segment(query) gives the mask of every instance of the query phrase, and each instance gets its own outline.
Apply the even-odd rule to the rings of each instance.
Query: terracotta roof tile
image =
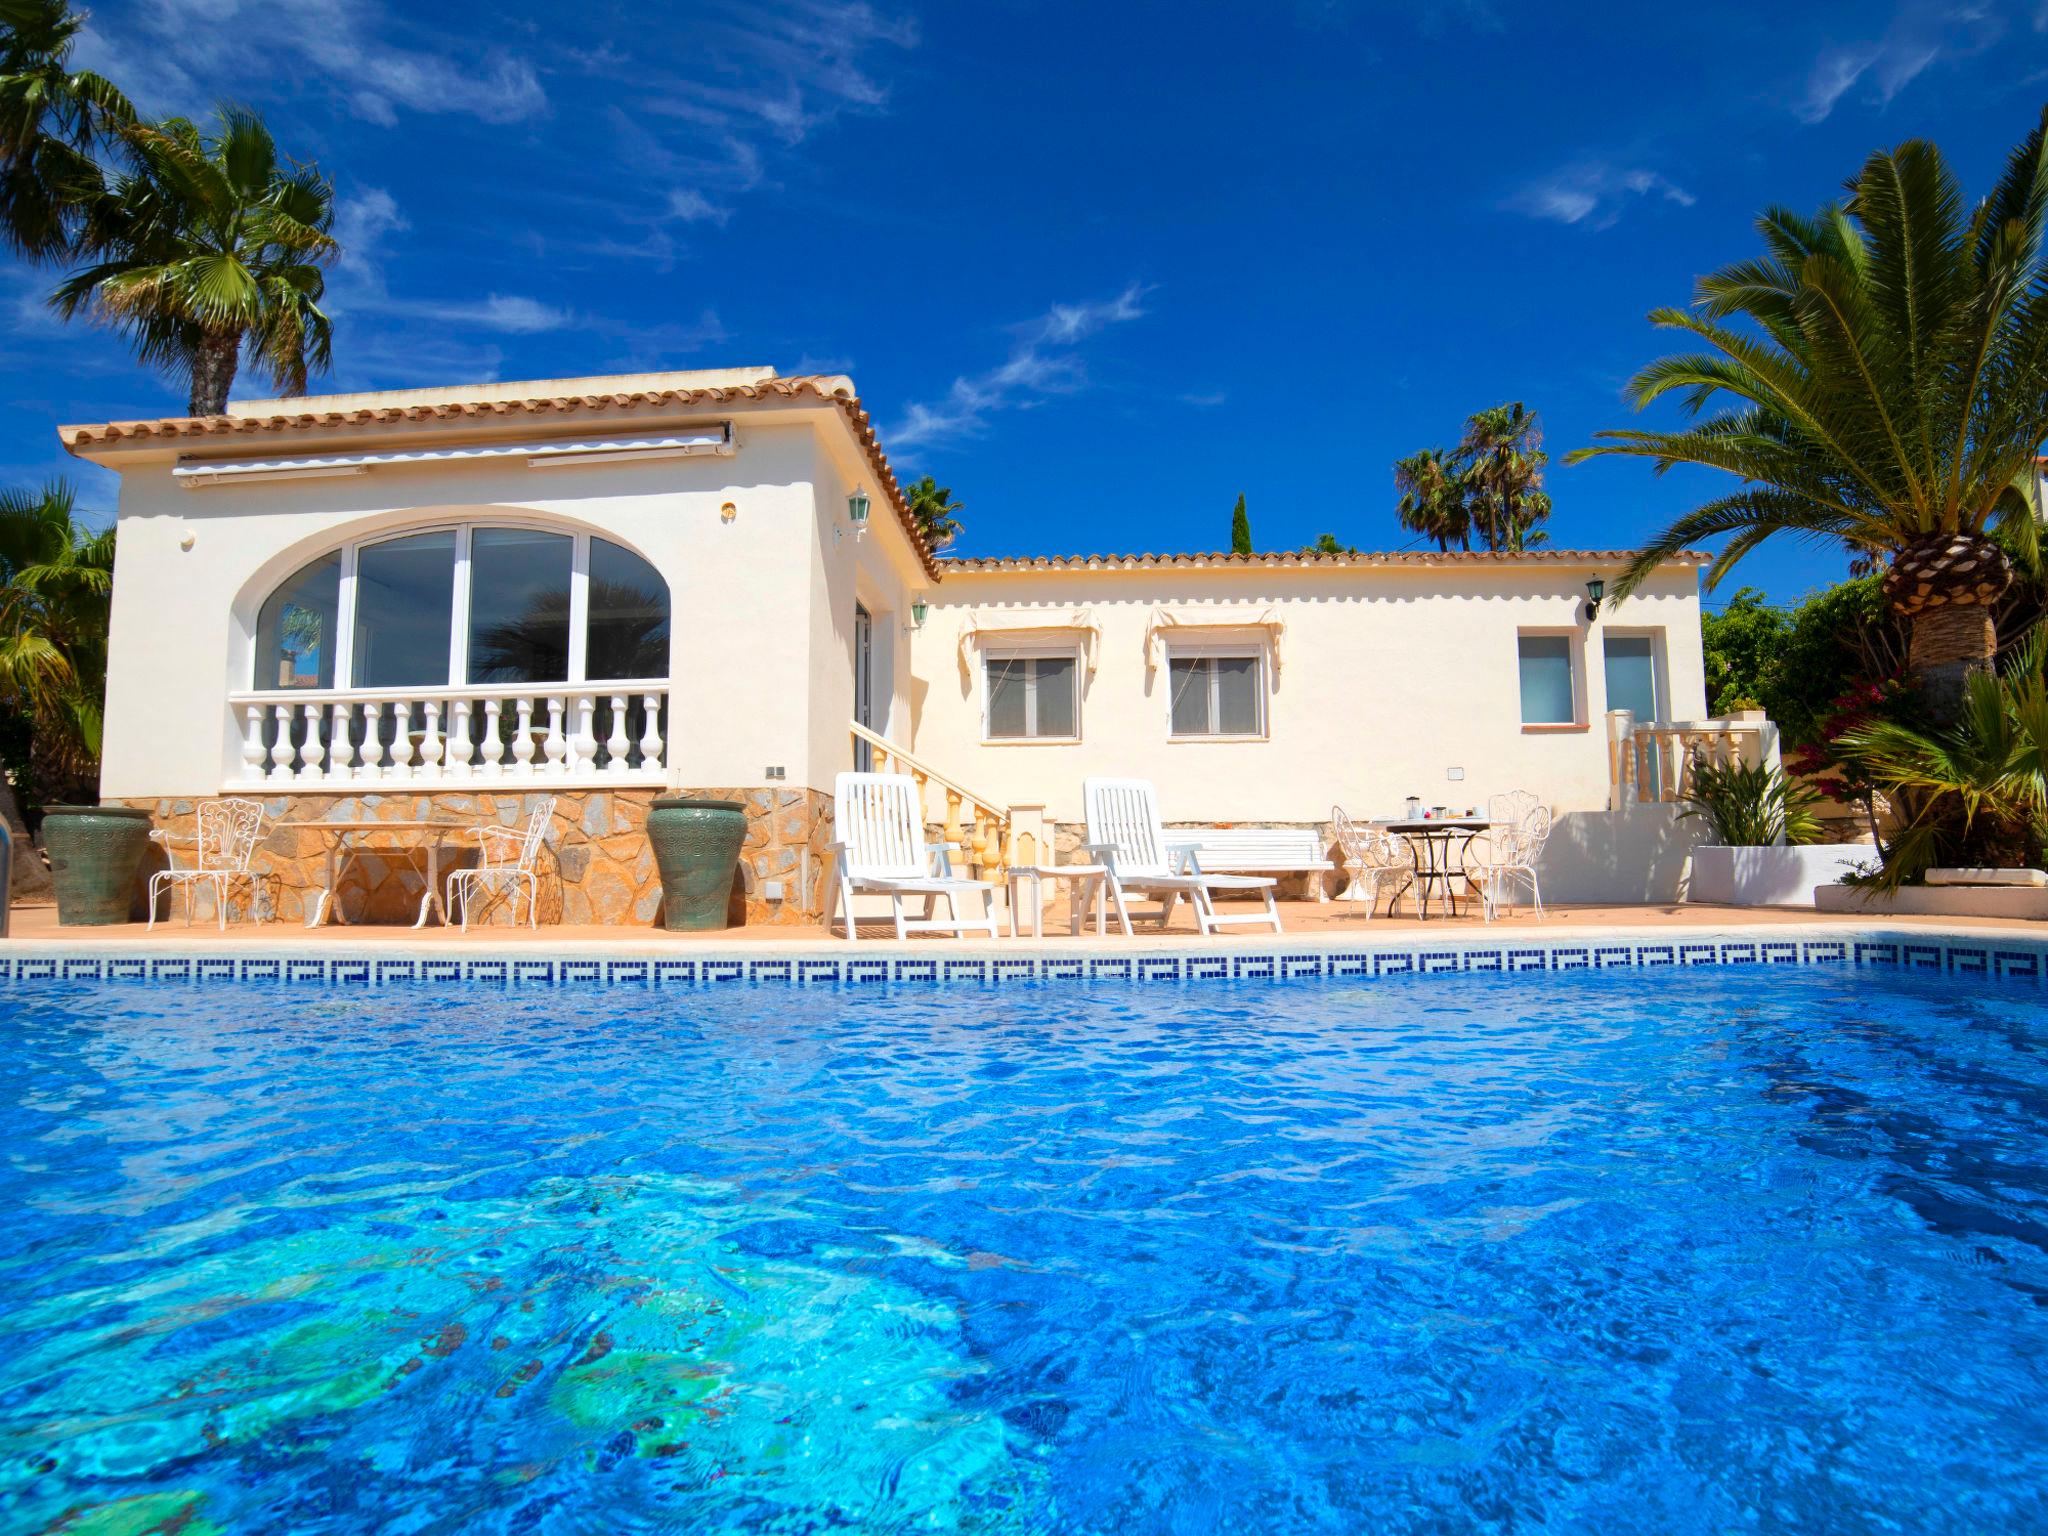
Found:
[[[1523,552],[1411,550],[1328,554],[1316,551],[1149,553],[1119,553],[1060,556],[940,557],[936,562],[940,572],[1039,571],[1105,570],[1229,566],[1284,568],[1323,566],[1343,568],[1398,566],[1561,564],[1623,565],[1635,559],[1636,550],[1582,550],[1545,548]],[[1711,553],[1685,550],[1670,557],[1672,564],[1706,565],[1712,561]]]

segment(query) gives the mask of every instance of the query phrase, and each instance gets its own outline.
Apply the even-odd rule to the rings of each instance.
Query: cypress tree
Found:
[[[1232,518],[1231,537],[1231,552],[1235,554],[1249,554],[1253,552],[1253,548],[1244,495],[1239,493]]]

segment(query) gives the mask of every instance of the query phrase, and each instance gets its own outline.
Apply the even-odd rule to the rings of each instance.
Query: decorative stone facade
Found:
[[[644,827],[655,789],[585,790],[557,790],[552,822],[540,860],[540,922],[651,927],[660,920],[661,886]],[[326,840],[294,829],[294,824],[322,820],[412,820],[442,818],[466,825],[522,826],[547,790],[522,793],[440,791],[425,793],[259,795],[271,823],[252,863],[266,898],[282,921],[303,921],[309,893],[325,885]],[[735,789],[714,787],[680,792],[739,801],[747,806],[748,829],[729,912],[732,925],[795,924],[819,921],[822,912],[826,847],[831,838],[831,797],[808,789]],[[417,916],[423,886],[424,852],[394,843],[352,857],[341,881],[340,899],[351,921],[410,922]],[[155,827],[186,838],[195,831],[195,799],[117,800],[152,812]],[[475,839],[460,831],[449,839],[443,871],[475,861]],[[500,902],[484,920],[506,924],[510,914]],[[770,900],[770,883],[781,882],[782,899]]]

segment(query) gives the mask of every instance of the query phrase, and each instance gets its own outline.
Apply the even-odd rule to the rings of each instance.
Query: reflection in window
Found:
[[[595,537],[590,539],[586,677],[598,680],[666,678],[670,651],[670,604],[667,584],[647,561],[614,543]]]
[[[352,687],[445,686],[448,682],[456,532],[441,530],[362,546],[357,557]]]
[[[1521,713],[1523,724],[1572,724],[1576,722],[1576,694],[1570,638],[1560,634],[1525,634],[1518,637]]]
[[[568,678],[573,540],[570,536],[517,528],[478,528],[472,533],[468,682],[474,684],[563,681]]]
[[[668,585],[648,561],[615,543],[593,536],[514,526],[472,525],[375,540],[324,555],[291,576],[265,599],[258,612],[252,683],[258,691],[329,688],[373,690],[666,680],[670,661],[671,605]],[[583,626],[582,663],[571,668],[578,625]],[[342,649],[352,650],[345,676],[337,664]],[[579,564],[587,564],[587,582],[573,579]],[[341,577],[353,555],[353,581]],[[455,624],[458,607],[467,613],[462,628]]]
[[[333,688],[341,558],[337,551],[317,559],[293,575],[266,600],[259,613],[257,636],[257,685],[264,688]]]

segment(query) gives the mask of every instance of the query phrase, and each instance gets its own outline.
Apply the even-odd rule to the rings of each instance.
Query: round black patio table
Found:
[[[1463,854],[1473,838],[1494,825],[1487,817],[1408,820],[1380,824],[1383,829],[1408,839],[1419,893],[1418,908],[1420,919],[1427,921],[1431,885],[1440,886],[1451,917],[1457,917],[1455,883],[1464,878]],[[1452,842],[1459,842],[1455,865],[1452,856]]]

